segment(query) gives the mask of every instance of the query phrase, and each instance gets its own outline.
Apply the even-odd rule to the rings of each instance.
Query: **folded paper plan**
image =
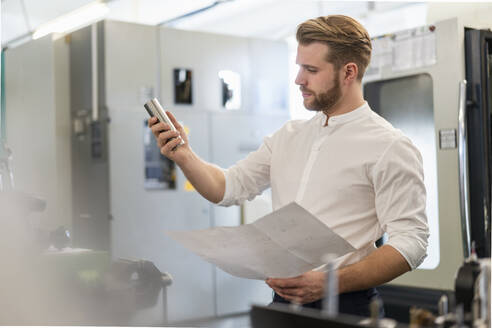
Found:
[[[268,277],[276,277],[280,278],[296,276],[325,264],[321,260],[323,255],[330,253],[341,256],[356,250],[347,241],[335,233],[322,222],[298,204],[293,202],[273,212],[250,224],[234,227],[218,227],[204,230],[186,231],[168,231],[167,234],[175,240],[210,263],[233,275],[244,278],[264,280]]]

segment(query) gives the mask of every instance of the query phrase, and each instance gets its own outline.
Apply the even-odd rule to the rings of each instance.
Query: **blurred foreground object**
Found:
[[[12,168],[12,152],[3,141],[0,141],[0,191],[11,191],[14,187],[14,180]]]
[[[58,249],[62,249],[69,246],[72,242],[70,232],[64,226],[60,226],[55,230],[50,233],[50,241],[53,246]]]

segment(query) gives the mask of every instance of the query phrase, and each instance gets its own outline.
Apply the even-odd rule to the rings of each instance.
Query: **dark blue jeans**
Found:
[[[359,291],[344,293],[339,295],[339,312],[346,314],[368,317],[370,316],[369,305],[371,301],[375,298],[379,298],[379,292],[374,288]],[[320,310],[324,307],[322,306],[323,300],[321,299],[314,302],[310,303],[303,304],[302,307],[309,308],[318,309]],[[273,303],[281,303],[288,304],[291,302],[286,300],[280,296],[274,292]],[[384,317],[384,309],[381,309],[380,317]]]

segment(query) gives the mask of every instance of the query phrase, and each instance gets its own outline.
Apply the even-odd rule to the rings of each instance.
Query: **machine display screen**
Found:
[[[144,122],[144,143],[145,183],[145,189],[176,189],[176,172],[175,163],[162,155],[154,139],[151,131],[147,126],[147,119]]]

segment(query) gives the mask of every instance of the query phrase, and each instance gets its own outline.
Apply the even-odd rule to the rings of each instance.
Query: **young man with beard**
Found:
[[[182,126],[168,113],[179,132],[172,132],[166,124],[149,121],[162,153],[180,166],[186,176],[200,194],[210,201],[225,206],[242,203],[245,199],[251,199],[270,186],[272,190],[272,201],[274,210],[295,201],[305,208],[353,245],[357,250],[336,260],[340,296],[339,300],[340,312],[359,315],[368,315],[368,306],[371,300],[378,295],[374,287],[389,281],[419,265],[426,255],[428,229],[425,211],[426,192],[423,180],[422,160],[419,152],[408,138],[371,110],[363,98],[361,83],[364,72],[370,61],[371,43],[368,33],[359,23],[350,17],[335,15],[308,20],[299,26],[297,32],[298,48],[296,61],[300,68],[296,80],[304,99],[304,107],[317,113],[312,119],[305,121],[290,121],[271,136],[265,138],[260,148],[228,169],[224,170],[201,159],[191,150]],[[293,278],[270,278],[265,281],[275,291],[274,302],[295,302],[307,307],[321,308],[325,274],[322,267]],[[377,249],[374,244],[386,231],[388,242]],[[176,148],[182,137],[186,143]]]

